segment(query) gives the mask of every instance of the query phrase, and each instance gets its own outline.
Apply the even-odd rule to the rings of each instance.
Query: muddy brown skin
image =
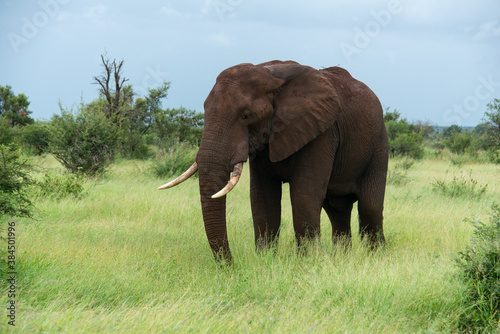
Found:
[[[205,102],[205,129],[196,159],[204,224],[209,243],[216,258],[231,261],[226,224],[226,196],[217,199],[211,197],[227,185],[234,166],[249,159],[251,184],[250,195],[257,248],[266,248],[278,239],[281,219],[282,183],[289,182],[295,235],[299,246],[304,240],[319,237],[321,208],[325,210],[332,223],[333,239],[351,236],[350,220],[353,203],[358,201],[361,236],[367,238],[374,245],[384,243],[383,224],[383,208],[388,158],[388,143],[381,104],[375,94],[363,83],[354,79],[345,69],[334,67],[318,70],[292,62],[273,61],[257,65],[241,64],[227,69],[221,73]]]

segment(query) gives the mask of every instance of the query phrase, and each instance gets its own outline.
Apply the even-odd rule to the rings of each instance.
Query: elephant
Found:
[[[321,208],[325,210],[331,222],[333,240],[346,239],[351,240],[350,220],[353,203],[358,202],[360,236],[374,247],[385,244],[383,229],[383,210],[388,160],[388,140],[383,118],[383,110],[378,98],[365,84],[353,78],[348,71],[340,67],[330,67],[319,70],[291,61],[275,60],[255,65],[248,63],[239,64],[221,72],[204,103],[205,124],[200,145],[193,165],[178,178],[158,188],[165,189],[175,186],[198,171],[202,212],[207,238],[215,258],[232,262],[232,257],[227,236],[226,219],[226,195],[237,183],[241,175],[244,162],[249,161],[251,209],[254,227],[256,249],[267,249],[277,241],[280,233],[282,184],[289,183],[295,237],[299,248],[305,241],[319,238]]]

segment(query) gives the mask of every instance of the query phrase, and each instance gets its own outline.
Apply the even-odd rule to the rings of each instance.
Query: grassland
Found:
[[[454,332],[460,314],[464,312],[464,287],[458,277],[454,261],[469,242],[472,229],[463,219],[485,214],[491,203],[500,200],[500,165],[472,164],[452,165],[448,159],[424,159],[405,171],[405,182],[388,184],[385,203],[385,231],[388,244],[383,250],[368,251],[355,233],[352,249],[345,251],[332,245],[329,238],[331,227],[325,214],[322,220],[322,239],[305,255],[297,254],[294,241],[290,205],[286,189],[283,198],[283,218],[281,239],[277,251],[258,254],[254,251],[252,222],[249,204],[249,182],[247,165],[240,183],[228,197],[228,231],[235,262],[234,267],[218,267],[214,261],[207,242],[203,226],[196,179],[189,180],[176,188],[161,192],[155,190],[163,182],[148,173],[149,162],[125,161],[117,163],[103,179],[85,182],[87,194],[83,198],[37,199],[37,220],[16,220],[18,231],[17,331],[25,333],[97,333],[102,332],[147,333],[185,332],[200,333],[232,332],[236,333],[297,333],[368,332],[373,333]],[[449,180],[462,175],[472,178],[480,185],[488,185],[483,196],[448,197],[432,189],[435,180]],[[47,157],[36,161],[45,167],[58,169],[57,163]],[[10,329],[2,315],[0,333]],[[352,225],[357,230],[357,215],[354,211]],[[391,160],[391,169],[399,162]]]

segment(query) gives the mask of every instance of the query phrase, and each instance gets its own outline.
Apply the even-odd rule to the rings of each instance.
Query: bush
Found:
[[[471,146],[473,142],[473,136],[471,132],[464,131],[466,132],[454,132],[447,136],[443,141],[444,146],[449,149],[453,153],[460,154],[464,154]]]
[[[387,131],[389,143],[389,153],[393,156],[399,156],[397,155],[407,156],[415,159],[419,159],[423,157],[424,150],[423,149],[423,131],[425,131],[423,127],[419,127],[420,131],[416,130],[414,125],[410,124],[404,119],[400,118],[401,114],[396,110],[393,112],[389,112],[387,107],[384,116],[384,120]]]
[[[50,123],[50,130],[52,134],[50,138],[48,150],[57,160],[71,172],[85,174],[92,176],[103,172],[114,159],[117,143],[117,131],[114,125],[109,122],[101,111],[82,106],[75,115],[70,111],[66,111],[61,106],[61,115],[54,115]]]
[[[188,142],[193,145],[199,145],[202,135],[204,123],[204,115],[193,110],[189,110],[182,107],[175,109],[167,109],[158,114],[154,121],[154,129],[158,136],[162,142],[168,144],[174,141],[181,142]]]
[[[414,159],[419,159],[423,157],[424,151],[422,147],[423,138],[420,133],[410,132],[402,133],[397,135],[394,139],[389,141],[389,152],[393,155],[399,155],[406,156],[410,157]]]
[[[27,192],[28,187],[32,184],[32,180],[28,173],[31,167],[28,160],[21,158],[21,152],[16,146],[12,145],[7,146],[0,143],[0,218],[4,215],[19,217],[31,217],[33,205],[28,197]]]
[[[500,164],[500,149],[495,149],[497,150],[491,149],[489,149],[487,154],[488,158],[492,163],[496,164]]]
[[[8,119],[4,118],[5,117],[0,117],[0,144],[4,144],[6,145],[11,143],[13,139],[12,127],[11,126]]]
[[[160,150],[157,155],[157,158],[153,166],[153,174],[160,178],[177,176],[186,171],[194,162],[198,149],[199,148],[188,143],[184,142],[182,143],[176,143],[166,150]]]
[[[127,135],[121,135],[121,146],[120,150],[122,155],[125,157],[135,159],[142,159],[142,160],[150,158],[152,154],[151,150],[146,141],[146,139],[141,133],[137,132],[127,132]]]
[[[35,123],[27,125],[21,128],[20,134],[21,138],[21,142],[27,146],[36,155],[40,155],[46,152],[48,148],[51,134],[49,128],[48,123],[44,122],[35,122]]]
[[[457,263],[461,271],[461,275],[467,286],[467,314],[462,314],[460,324],[462,330],[473,332],[490,331],[498,330],[500,315],[499,309],[500,303],[500,205],[494,203],[491,208],[491,218],[489,223],[484,223],[477,219],[470,221],[474,228],[474,232],[471,244],[464,252],[460,252]]]
[[[454,176],[451,181],[441,180],[437,180],[432,184],[433,190],[438,192],[445,196],[453,198],[460,197],[475,198],[479,198],[483,196],[486,192],[487,185],[482,186],[477,184],[479,182],[471,177],[470,173],[468,177],[464,175],[460,176],[461,177]]]
[[[42,197],[49,197],[59,199],[69,197],[80,198],[85,195],[84,185],[83,187],[84,180],[84,176],[80,174],[67,174],[53,173],[46,171],[41,179],[35,181],[35,196]]]

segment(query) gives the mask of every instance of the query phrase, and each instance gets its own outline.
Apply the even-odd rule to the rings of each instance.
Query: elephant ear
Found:
[[[284,160],[329,128],[333,126],[341,109],[337,94],[325,76],[315,69],[295,63],[288,62],[279,64],[272,64],[264,67],[275,77],[284,80],[284,84],[275,92],[274,105],[275,111],[269,144],[270,161],[275,162]]]

